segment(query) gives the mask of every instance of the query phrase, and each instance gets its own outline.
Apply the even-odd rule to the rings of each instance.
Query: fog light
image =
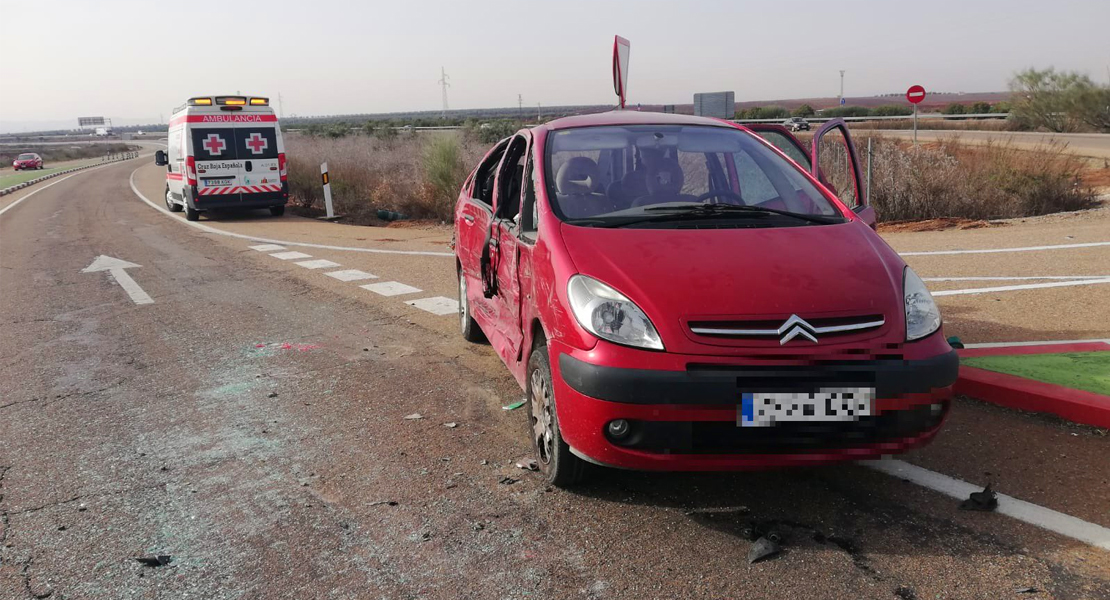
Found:
[[[608,431],[611,436],[618,439],[623,437],[628,434],[630,427],[629,422],[623,419],[618,419],[610,422],[608,425]]]
[[[944,408],[943,404],[939,403],[935,403],[930,405],[930,409],[932,416],[936,417],[941,415]]]

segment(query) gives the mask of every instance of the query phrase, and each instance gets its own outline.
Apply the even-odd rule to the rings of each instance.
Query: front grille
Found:
[[[856,334],[880,328],[885,324],[885,319],[881,314],[844,317],[821,317],[804,319],[793,315],[785,319],[741,320],[697,320],[688,322],[688,329],[697,336],[721,339],[763,341],[778,341],[782,344],[794,339],[816,341],[828,338]]]

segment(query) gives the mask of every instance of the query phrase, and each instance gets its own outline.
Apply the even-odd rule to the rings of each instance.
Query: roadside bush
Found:
[[[467,175],[467,167],[463,164],[459,137],[455,136],[439,136],[430,140],[423,149],[423,166],[424,178],[430,193],[430,210],[442,219],[449,220],[462,185]]]
[[[857,106],[840,106],[837,107],[826,109],[822,112],[822,116],[833,118],[838,117],[865,117],[871,115],[871,110],[865,107]]]
[[[1053,132],[1095,131],[1110,131],[1110,87],[1097,84],[1086,75],[1075,72],[1058,71],[1050,68],[1045,70],[1028,69],[1015,75],[1010,84],[1012,95],[1012,117],[1020,126],[1032,129],[1046,129]]]
[[[814,116],[816,112],[813,107],[808,104],[803,104],[795,109],[791,112],[791,116],[798,117],[806,118]]]
[[[465,134],[470,138],[482,144],[493,144],[516,133],[520,129],[521,125],[518,121],[502,120],[496,120],[480,123],[476,121],[468,120],[464,127]]]
[[[875,136],[872,140],[871,200],[882,222],[954,217],[972,219],[1012,218],[1091,208],[1097,205],[1096,194],[1081,181],[1085,168],[1083,159],[1066,151],[1065,145],[1054,143],[1040,146],[1033,150],[1022,150],[1005,143],[991,142],[980,145],[969,145],[950,140],[919,146],[916,150],[905,142]],[[867,133],[855,136],[862,158],[866,162]]]
[[[783,107],[777,106],[766,106],[762,107],[755,107],[739,111],[735,114],[737,119],[784,119],[790,116],[790,111]]]
[[[950,103],[941,111],[943,114],[950,115],[961,115],[966,113],[966,109],[964,105],[959,103]]]
[[[988,102],[980,101],[979,102],[975,102],[968,106],[966,110],[967,114],[983,114],[991,112],[991,106]]]
[[[895,104],[889,104],[887,105],[882,105],[871,109],[871,116],[899,116],[910,115],[914,112],[912,106],[907,106]]]

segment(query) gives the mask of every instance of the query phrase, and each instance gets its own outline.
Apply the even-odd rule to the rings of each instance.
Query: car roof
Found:
[[[678,125],[732,127],[729,123],[716,119],[686,115],[628,110],[615,110],[607,112],[566,117],[554,120],[538,127],[550,130],[559,130],[583,127],[637,125]]]

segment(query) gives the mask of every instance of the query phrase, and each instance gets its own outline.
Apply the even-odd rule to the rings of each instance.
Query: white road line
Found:
[[[362,288],[383,296],[394,296],[421,292],[422,290],[402,283],[389,281],[390,282],[384,282],[359,286]]]
[[[977,281],[1010,281],[1033,280],[1074,280],[1097,279],[1110,278],[1110,275],[1076,275],[1074,276],[1013,276],[1009,277],[999,276],[975,277],[926,277],[921,279],[927,282]]]
[[[973,343],[965,344],[964,347],[969,349],[976,348],[1016,347],[1023,346],[1060,345],[1071,344],[1094,343],[1104,343],[1110,346],[1110,339],[1087,339],[1083,340],[1064,340],[1042,341],[1008,342],[980,343]]]
[[[275,244],[263,244],[259,245],[249,246],[250,249],[266,253],[286,250],[287,249],[283,246]]]
[[[999,493],[997,512],[1013,518],[1105,550],[1110,550],[1110,529],[1046,508]],[[973,492],[981,491],[980,487],[968,483],[900,460],[884,459],[883,460],[863,461],[860,464],[892,476],[907,480],[924,487],[958,499],[966,499]]]
[[[290,252],[285,252],[270,254],[271,257],[277,258],[281,260],[293,260],[311,258],[311,255],[299,252],[293,251],[288,251]]]
[[[455,253],[447,252],[395,250],[372,248],[348,247],[290,241],[239,234],[221,230],[196,222],[190,222],[175,216],[162,206],[153,202],[140,192],[134,182],[134,177],[138,168],[130,175],[130,186],[134,194],[140,199],[153,208],[169,216],[179,223],[209,233],[253,241],[301,247],[343,251],[371,253],[447,257],[454,257]]]
[[[405,303],[409,305],[436,315],[442,316],[457,313],[459,309],[458,302],[454,299],[443,297],[431,297],[421,299],[406,301]]]
[[[1051,245],[1026,247],[970,250],[923,251],[909,252],[898,252],[902,256],[923,256],[946,255],[1000,253],[1034,251],[1068,249],[1110,246],[1110,241],[1106,242],[1098,242],[1060,245]]]
[[[324,273],[328,276],[346,282],[370,279],[376,279],[378,276],[358,270],[350,269]]]
[[[342,266],[338,263],[324,259],[316,259],[314,260],[303,261],[295,263],[299,266],[309,269],[332,268]]]
[[[0,210],[0,215],[2,215],[30,197],[48,188],[58,184],[70,178],[99,169],[116,164],[118,163],[109,163],[104,165],[89,168],[60,178],[55,181],[43,186],[35,188],[29,193]]]
[[[1023,290],[1088,285],[1110,283],[1110,278],[1105,278],[1101,279],[1091,279],[1035,284],[1029,284],[1009,286],[1003,286],[983,288],[976,288],[960,290],[945,290],[932,292],[933,297],[941,296],[988,293]]]

